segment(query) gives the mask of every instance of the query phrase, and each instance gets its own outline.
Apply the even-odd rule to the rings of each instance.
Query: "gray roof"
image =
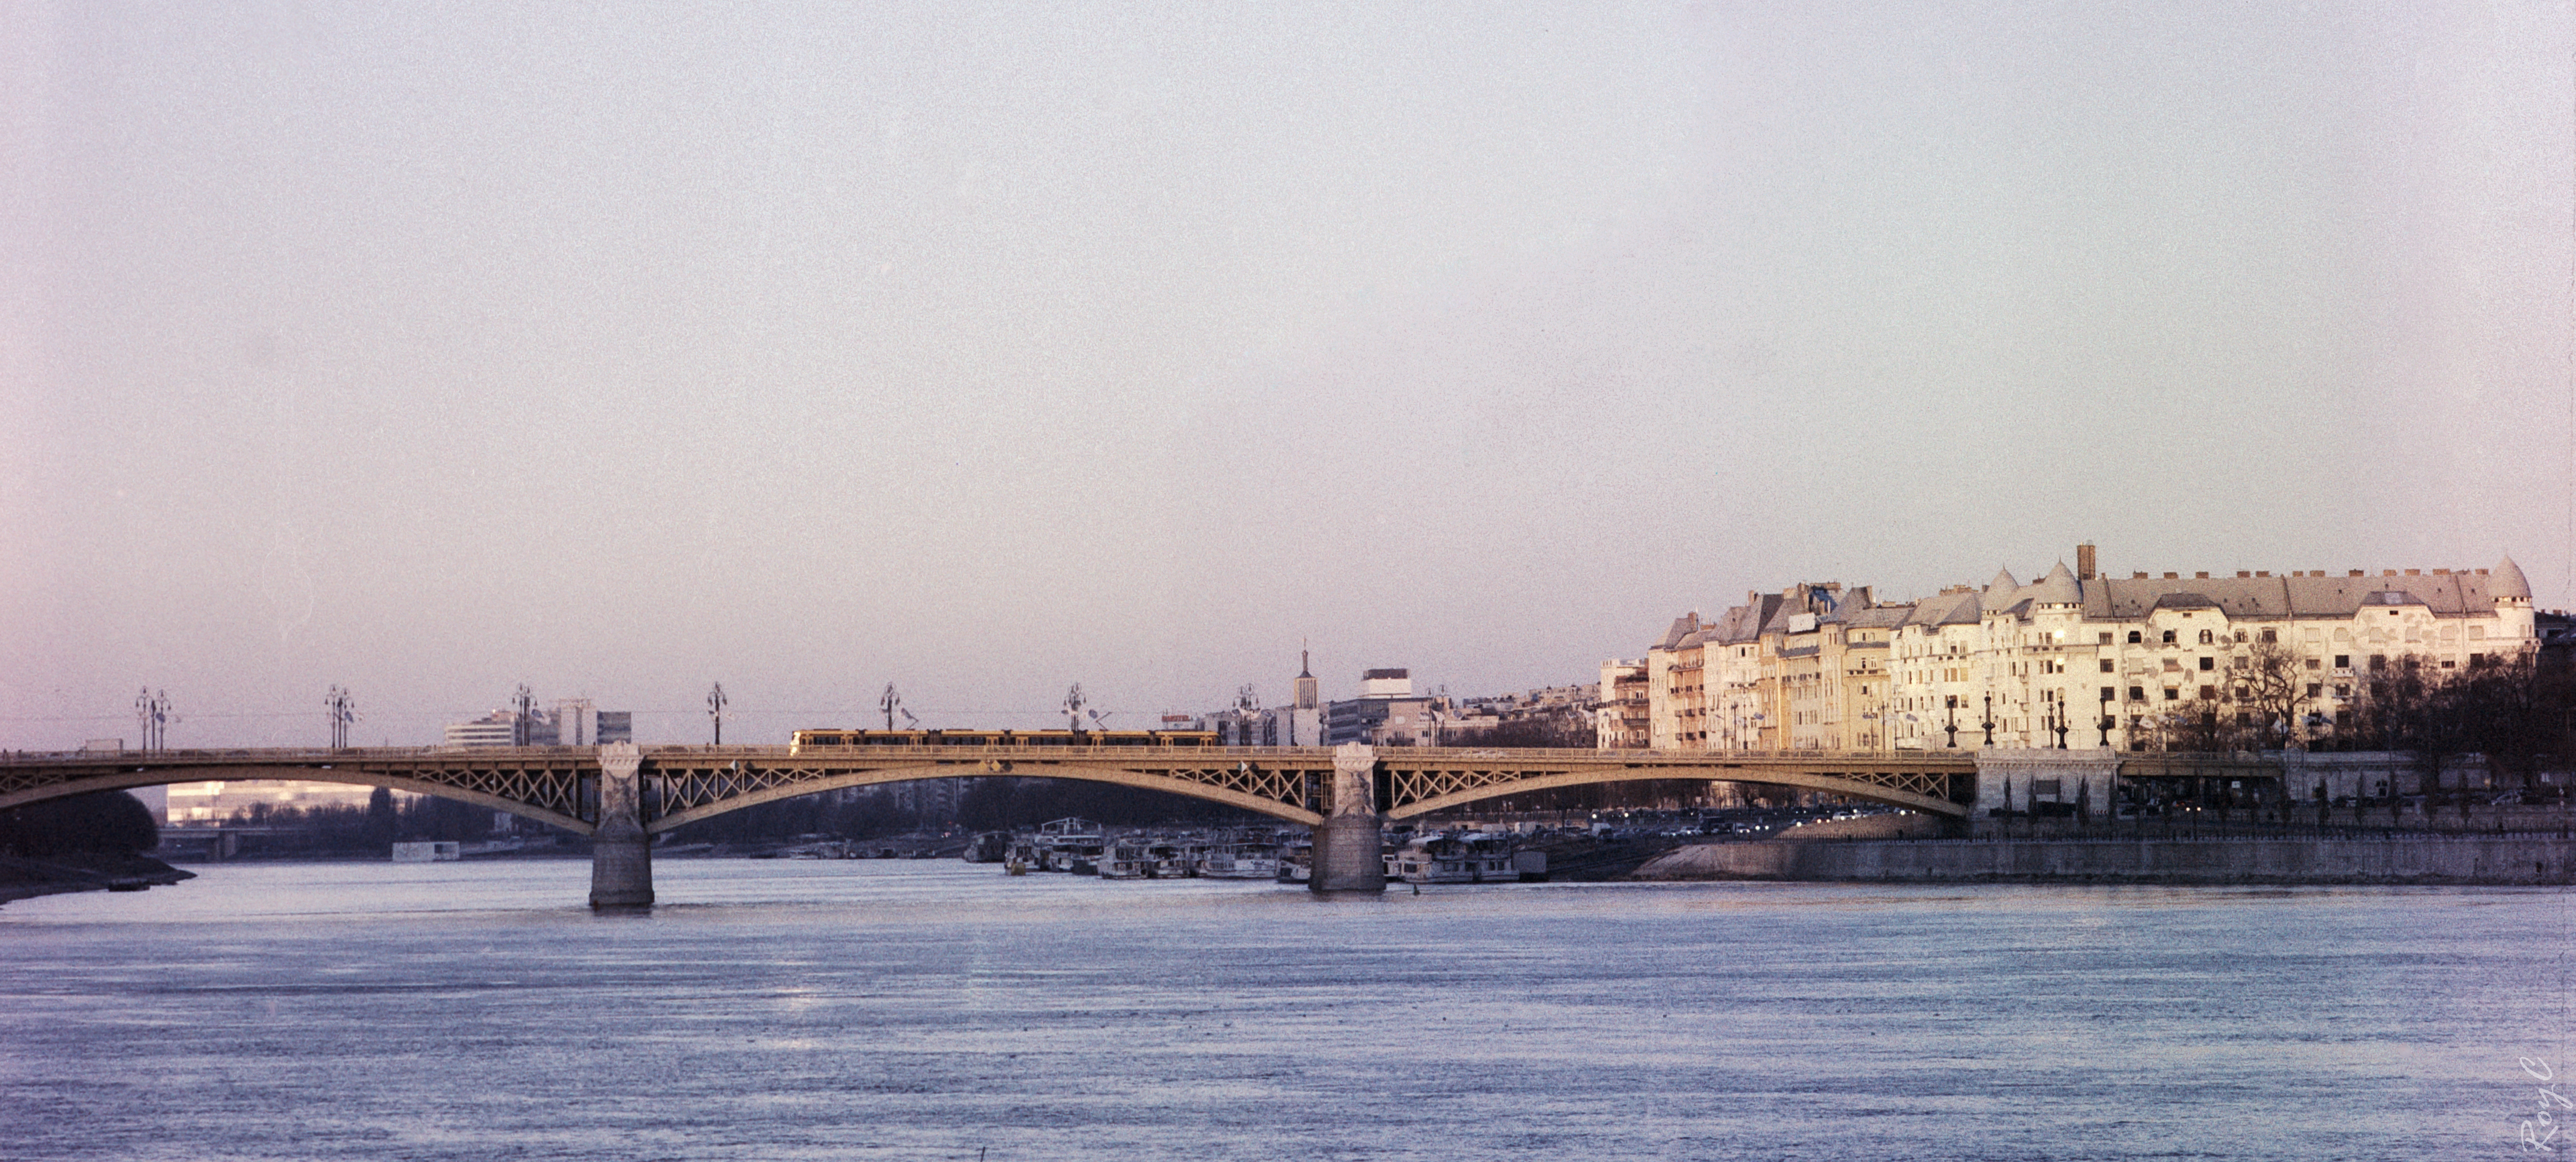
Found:
[[[1913,604],[1887,604],[1873,606],[1853,612],[1847,621],[1851,628],[1892,628],[1906,624],[1914,609]]]
[[[1974,590],[1957,590],[1918,600],[1905,624],[1932,626],[1968,623],[1973,624],[1980,620],[1983,600]]]
[[[2343,577],[2314,576],[2165,579],[2103,579],[2084,586],[2085,616],[2094,620],[2139,620],[2156,608],[2217,608],[2232,619],[2347,618],[2364,606],[2390,603],[2378,594],[2394,592],[2407,595],[2397,603],[2421,603],[2437,614],[2455,616],[2491,613],[2497,597],[2514,595],[2499,589],[2528,588],[2517,573],[2513,577],[2463,572],[2423,575]]]
[[[2507,554],[2488,579],[2491,597],[2530,599],[2533,595],[2527,580],[2517,564]]]
[[[2081,586],[2062,560],[2045,577],[2024,591],[2024,595],[2034,601],[2044,604],[2076,604],[2082,601]]]
[[[1726,644],[1741,644],[1757,640],[1770,613],[1779,607],[1781,599],[1779,594],[1762,594],[1757,601],[1729,608],[1718,620],[1713,640]]]

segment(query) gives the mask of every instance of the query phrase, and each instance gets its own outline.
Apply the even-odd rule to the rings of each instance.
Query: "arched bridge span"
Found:
[[[642,749],[636,779],[638,823],[647,835],[762,803],[824,791],[934,778],[1016,775],[1097,781],[1191,796],[1311,826],[1322,818],[1308,803],[1332,768],[1331,752],[1320,748],[924,747],[794,750],[782,747],[661,747]],[[599,823],[600,751],[590,748],[537,747],[480,749],[374,748],[340,750],[189,750],[0,755],[0,809],[68,795],[204,780],[309,780],[378,786],[460,800],[589,835]]]
[[[1314,885],[1320,889],[1383,889],[1379,849],[1381,822],[1522,792],[1606,782],[1663,779],[1726,779],[1807,787],[1953,817],[1966,816],[1974,799],[1976,757],[1970,752],[1925,752],[1909,755],[1691,753],[1548,750],[1233,748],[1001,745],[814,748],[637,747],[622,743],[599,748],[521,748],[490,750],[175,751],[0,755],[0,808],[79,793],[210,779],[309,779],[391,787],[475,803],[588,835],[592,841],[594,907],[650,906],[650,836],[744,807],[828,790],[931,778],[1013,775],[1092,780],[1193,796],[1314,827]]]
[[[642,750],[638,776],[639,824],[650,835],[753,805],[830,790],[935,778],[1012,775],[1090,780],[1185,795],[1312,826],[1324,816],[1323,787],[1335,766],[1326,748],[921,747],[793,749],[781,747],[657,747]],[[72,794],[202,780],[296,779],[370,785],[455,799],[586,834],[598,823],[599,752],[587,747],[494,749],[206,750],[15,755],[0,758],[0,808]],[[1499,797],[1563,787],[1640,780],[1723,779],[1802,787],[1954,817],[1967,815],[1976,763],[1971,752],[1844,754],[1832,752],[1734,753],[1520,749],[1392,748],[1376,750],[1375,806],[1388,819],[1401,819]]]
[[[1766,783],[1822,791],[1948,817],[1966,817],[1973,802],[1976,764],[1973,752],[1693,752],[1427,748],[1376,750],[1384,815],[1390,819],[1407,818],[1488,799],[1541,790],[1627,781],[1702,779]]]

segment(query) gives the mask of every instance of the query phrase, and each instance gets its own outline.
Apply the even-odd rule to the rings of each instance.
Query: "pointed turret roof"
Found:
[[[1992,610],[2007,608],[2013,603],[2013,595],[2020,587],[2007,568],[2001,569],[1985,590],[1982,603],[1985,608]]]
[[[2489,584],[2489,595],[2494,598],[2514,598],[2529,599],[2533,595],[2524,573],[2507,554],[2493,571],[2494,575]]]
[[[2082,600],[2081,587],[2071,571],[2061,559],[2050,573],[2033,587],[2032,599],[2041,604],[2079,604]]]

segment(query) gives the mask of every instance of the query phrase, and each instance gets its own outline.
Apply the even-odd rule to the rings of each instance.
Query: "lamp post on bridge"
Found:
[[[724,709],[729,702],[722,688],[720,682],[714,684],[707,699],[707,703],[713,724],[713,745],[722,746],[721,729]]]
[[[512,746],[523,747],[530,744],[531,725],[533,709],[533,695],[529,686],[523,683],[515,689],[512,704]]]
[[[1984,715],[1981,724],[1985,734],[1984,746],[1991,748],[1994,744],[1994,733],[1995,723],[1992,716],[1992,695],[1987,693],[1984,697]]]
[[[1947,748],[1956,750],[1956,736],[1958,729],[1956,718],[1956,711],[1958,707],[1959,699],[1957,695],[1948,695],[1946,698],[1948,714],[1948,721],[1945,729],[1948,735]]]
[[[348,745],[349,728],[356,718],[352,696],[344,687],[334,684],[326,695],[326,706],[330,723],[330,750],[346,749]]]
[[[136,703],[142,750],[166,750],[166,726],[169,716],[169,701],[166,690],[155,692],[146,687],[140,692]]]

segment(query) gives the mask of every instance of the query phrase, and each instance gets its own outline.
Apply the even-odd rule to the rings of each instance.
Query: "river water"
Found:
[[[646,917],[590,915],[585,861],[215,866],[175,889],[38,898],[0,906],[0,1157],[121,1159],[1482,1159],[1505,1158],[2417,1159],[2536,1155],[2517,1143],[2570,1039],[2570,897],[2556,890],[1915,887],[1741,883],[1462,886],[1330,902],[1266,882],[1105,882],[950,862],[667,861],[655,869],[663,905]]]

